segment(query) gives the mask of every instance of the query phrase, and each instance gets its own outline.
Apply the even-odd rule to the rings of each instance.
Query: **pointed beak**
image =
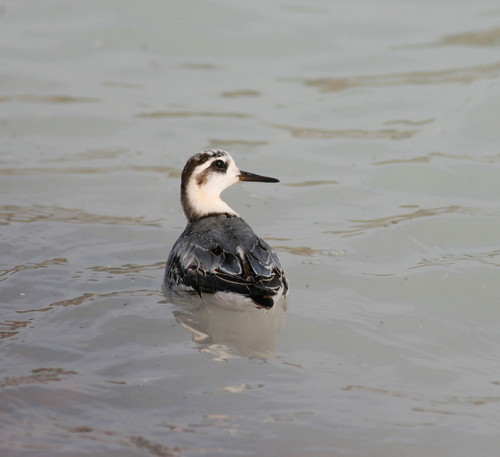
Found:
[[[240,181],[244,181],[265,182],[279,182],[279,180],[275,178],[267,177],[251,173],[250,172],[240,171],[239,178]]]

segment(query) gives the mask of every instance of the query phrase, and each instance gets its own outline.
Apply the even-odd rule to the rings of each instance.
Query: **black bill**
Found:
[[[279,180],[275,178],[267,177],[251,173],[250,172],[240,171],[240,173],[239,177],[240,181],[244,181],[265,182],[279,182]]]

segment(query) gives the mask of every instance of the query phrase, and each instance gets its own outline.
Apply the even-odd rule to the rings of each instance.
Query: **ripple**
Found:
[[[404,139],[412,137],[414,134],[418,133],[418,130],[406,130],[388,129],[372,130],[354,129],[332,130],[328,130],[313,128],[302,128],[276,124],[268,124],[272,127],[288,131],[293,137],[304,139],[331,139],[338,138],[361,139]]]
[[[407,163],[429,163],[432,159],[437,158],[442,158],[458,160],[462,160],[479,162],[484,163],[494,163],[500,161],[500,154],[492,155],[491,156],[479,157],[466,154],[458,155],[449,154],[438,152],[433,152],[426,155],[405,159],[391,159],[382,161],[374,162],[374,165],[387,165]]]
[[[8,95],[0,96],[0,103],[9,102],[37,103],[55,104],[74,103],[86,103],[99,102],[100,100],[95,98],[87,97],[79,97],[64,95],[32,95],[23,94],[19,95]]]
[[[41,262],[35,263],[30,263],[18,265],[11,268],[7,269],[0,270],[0,281],[6,280],[9,277],[20,272],[42,268],[45,268],[52,265],[58,265],[67,264],[67,258],[55,258],[53,259],[49,259]]]
[[[257,97],[261,95],[258,91],[254,90],[238,90],[236,91],[230,91],[224,92],[220,95],[223,97],[229,98],[250,97]]]
[[[60,162],[79,161],[84,160],[107,159],[113,159],[120,155],[126,154],[129,150],[125,148],[99,148],[95,149],[90,149],[80,153],[74,154],[76,155],[40,160],[43,162]]]
[[[138,448],[146,451],[150,454],[154,456],[161,457],[178,457],[179,455],[178,451],[182,448],[176,448],[172,449],[159,443],[153,442],[144,438],[141,436],[130,436],[130,442]]]
[[[352,236],[364,233],[368,230],[376,228],[388,227],[400,223],[419,218],[452,213],[457,214],[471,214],[476,213],[476,210],[455,205],[451,205],[446,207],[433,208],[429,209],[419,209],[411,213],[402,214],[387,216],[379,218],[367,220],[349,220],[349,222],[357,223],[351,228],[346,230],[334,231],[328,231],[324,233],[339,234],[345,236]]]
[[[115,172],[127,172],[131,171],[136,172],[150,172],[165,174],[169,177],[180,177],[180,172],[175,168],[167,166],[160,166],[154,165],[150,166],[138,165],[129,165],[125,166],[99,167],[67,167],[63,168],[57,167],[18,168],[0,169],[0,175],[14,176],[25,175],[61,174],[98,174],[103,173],[107,174]]]
[[[303,82],[306,86],[316,87],[325,92],[336,92],[358,87],[390,87],[404,85],[432,85],[439,84],[460,83],[464,84],[473,82],[477,80],[496,78],[500,75],[500,62],[474,66],[432,71],[422,71],[388,74],[360,76],[337,78],[304,79]]]
[[[500,46],[500,27],[497,27],[489,29],[465,32],[447,35],[440,40],[435,42],[397,47],[399,49],[419,49],[435,47],[452,46],[488,47],[496,47]]]
[[[495,47],[500,46],[500,27],[485,30],[468,32],[445,36],[441,42],[436,43],[436,45],[442,45],[446,46],[453,45],[460,45],[484,47]]]
[[[58,368],[39,368],[31,370],[31,375],[11,377],[4,377],[0,383],[0,387],[6,387],[37,383],[38,384],[45,384],[49,382],[58,381],[62,380],[61,376],[66,375],[72,375],[79,374],[75,371]]]
[[[433,118],[427,118],[429,119],[418,120],[418,121],[403,119],[398,119],[386,121],[384,124],[387,125],[398,125],[396,124],[415,126],[421,126],[432,123],[436,120]]]
[[[58,307],[65,307],[79,305],[88,301],[92,301],[97,299],[113,297],[118,297],[122,296],[125,297],[142,296],[140,297],[149,296],[163,296],[160,291],[144,289],[134,290],[118,291],[106,293],[83,293],[82,295],[68,299],[51,303],[48,305],[43,307],[16,311],[16,313],[21,314],[36,312],[46,312]]]
[[[11,426],[3,432],[2,444],[7,445],[12,449],[25,450],[31,453],[38,451],[50,451],[50,455],[67,455],[65,451],[65,444],[61,445],[61,439],[65,443],[74,443],[77,439],[83,449],[86,441],[93,443],[100,443],[101,451],[103,446],[108,447],[113,455],[118,455],[110,450],[122,449],[126,455],[131,455],[125,449],[129,449],[136,455],[156,457],[180,457],[180,452],[208,452],[205,448],[183,446],[170,447],[158,442],[147,439],[138,434],[128,433],[112,429],[97,428],[84,423],[76,424],[50,417],[43,421],[35,420],[23,424],[23,427],[17,426]],[[170,429],[176,432],[184,432],[184,429]],[[26,434],[27,425],[30,432]]]
[[[445,266],[456,265],[463,262],[476,262],[480,264],[498,267],[500,267],[500,250],[495,250],[491,251],[468,253],[461,252],[459,253],[445,252],[438,256],[424,258],[409,269],[415,269],[433,266]]]
[[[33,318],[31,318],[25,321],[7,320],[0,323],[0,339],[4,339],[13,337],[18,334],[20,329],[25,328],[32,322]]]
[[[255,140],[257,141],[239,140],[230,140],[210,139],[209,142],[208,149],[224,148],[229,148],[235,146],[258,146],[267,145],[270,143],[267,141],[261,141]]]
[[[305,247],[304,247],[282,246],[274,246],[274,249],[288,252],[294,255],[305,256],[311,256],[315,254],[323,252],[323,250],[311,249],[313,248]]]
[[[128,89],[142,89],[145,87],[144,86],[140,84],[127,82],[119,81],[104,81],[101,86],[108,87],[112,87]]]
[[[35,205],[31,207],[24,207],[12,205],[0,205],[0,225],[8,225],[12,223],[29,223],[45,221],[84,224],[95,224],[128,225],[151,226],[159,226],[160,220],[155,220],[149,221],[141,217],[136,218],[91,214],[78,209],[74,209],[52,206]]]
[[[347,385],[349,386],[342,387],[341,390],[351,392],[361,391],[379,394],[387,395],[395,397],[404,398],[415,400],[419,400],[417,398],[400,392],[387,390],[387,389],[369,386],[359,385]]]
[[[234,118],[249,118],[253,116],[247,114],[234,112],[225,112],[203,111],[198,112],[188,111],[154,111],[152,112],[140,113],[135,116],[142,118],[162,118],[171,117],[175,118],[194,117],[211,117]]]
[[[100,272],[104,272],[112,274],[121,274],[128,275],[136,277],[141,276],[150,277],[147,275],[142,275],[138,274],[147,271],[152,271],[161,270],[165,268],[165,261],[161,261],[153,264],[145,265],[126,264],[117,267],[109,266],[98,266],[88,267],[89,270]]]
[[[193,70],[216,70],[221,69],[220,67],[214,64],[206,62],[187,62],[179,64],[180,69],[181,68]]]

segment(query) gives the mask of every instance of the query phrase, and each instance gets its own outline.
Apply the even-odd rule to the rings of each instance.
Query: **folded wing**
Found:
[[[193,289],[200,297],[203,293],[230,292],[241,294],[250,297],[258,306],[269,307],[273,305],[273,297],[282,289],[286,292],[287,286],[285,277],[277,256],[269,245],[257,236],[244,220],[236,216],[217,215],[204,218],[188,226],[174,246],[167,262],[165,281],[168,287],[180,286]]]

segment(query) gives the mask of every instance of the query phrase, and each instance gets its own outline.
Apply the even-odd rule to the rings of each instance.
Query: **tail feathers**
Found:
[[[256,306],[260,308],[264,308],[268,309],[272,308],[274,304],[274,300],[272,296],[267,295],[267,296],[263,295],[259,296],[253,296],[251,295],[250,297],[252,301],[256,304]]]

